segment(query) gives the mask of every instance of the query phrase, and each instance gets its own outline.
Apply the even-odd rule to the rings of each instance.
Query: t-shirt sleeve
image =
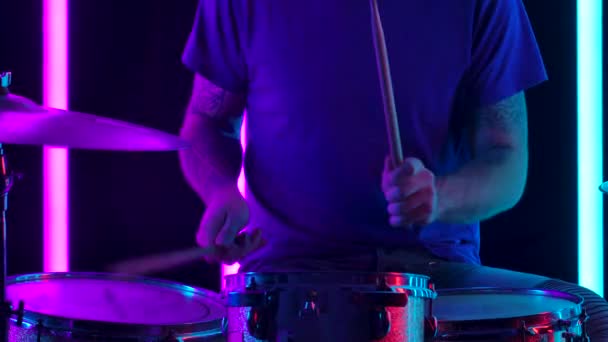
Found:
[[[471,62],[468,74],[468,104],[473,107],[478,107],[492,104],[534,86],[548,79],[538,45],[522,0],[478,0],[473,33]]]
[[[232,0],[199,0],[198,6],[193,26],[182,55],[182,61],[188,69],[206,78],[218,86],[233,92],[240,92],[246,89],[247,80],[245,59],[241,43],[239,28]]]

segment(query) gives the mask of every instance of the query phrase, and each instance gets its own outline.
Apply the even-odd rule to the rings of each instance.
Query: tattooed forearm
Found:
[[[524,93],[522,92],[515,95],[490,106],[488,106],[478,111],[477,115],[478,121],[478,130],[490,129],[493,130],[500,130],[506,132],[520,133],[519,131],[527,125],[527,113]]]
[[[245,95],[232,93],[217,86],[208,80],[196,75],[194,82],[192,96],[188,109],[188,114],[193,114],[207,119],[211,119],[224,136],[236,139],[240,139],[240,131],[245,103]]]
[[[232,118],[242,116],[245,103],[245,95],[232,93],[219,87],[203,77],[196,76],[194,82],[192,96],[188,110],[189,113],[200,115],[204,115],[213,118]]]
[[[441,221],[455,223],[464,223],[477,222],[493,216],[514,206],[520,199],[524,190],[526,181],[528,157],[527,146],[527,113],[523,92],[519,94],[477,111],[474,122],[474,157],[466,163],[455,173],[438,177],[437,182],[439,216]]]
[[[179,152],[182,169],[188,182],[204,201],[211,201],[218,189],[235,186],[242,162],[242,149],[239,141],[241,121],[245,104],[245,96],[232,93],[222,89],[199,76],[196,76],[189,106],[179,135],[191,143],[192,147]]]
[[[523,92],[494,104],[481,109],[477,111],[476,116],[474,134],[474,145],[475,155],[480,158],[488,158],[492,160],[501,159],[504,153],[509,153],[512,149],[523,150],[527,149],[527,111]]]

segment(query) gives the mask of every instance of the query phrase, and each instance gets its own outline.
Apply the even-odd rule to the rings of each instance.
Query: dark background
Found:
[[[516,208],[483,224],[482,235],[482,257],[485,264],[555,277],[577,282],[576,104],[576,1],[557,1],[553,2],[525,1],[551,80],[528,93],[530,134],[530,163],[528,185],[524,197]],[[188,98],[192,75],[180,64],[180,56],[191,26],[197,0],[183,0],[175,2],[155,0],[89,0],[70,2],[70,109],[95,113],[177,133]],[[103,271],[106,264],[126,258],[193,246],[196,229],[204,207],[187,186],[181,174],[176,152],[142,153],[72,151],[70,155],[71,189],[71,239],[70,262],[72,271]],[[9,146],[13,166],[27,176],[12,191],[9,218],[9,274],[41,272],[42,266],[41,148]],[[0,10],[0,70],[12,70],[14,78],[12,91],[41,102],[41,0],[36,0],[3,1]],[[215,290],[219,287],[219,268],[202,263],[155,276]]]

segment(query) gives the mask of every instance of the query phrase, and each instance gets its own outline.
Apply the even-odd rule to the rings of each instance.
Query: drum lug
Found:
[[[370,340],[380,340],[387,336],[390,331],[391,327],[390,313],[383,307],[376,307],[370,311]]]
[[[257,284],[255,278],[251,277],[249,283],[245,288],[245,290],[249,291],[253,291],[257,290]]]
[[[270,292],[266,292],[264,296],[265,299],[263,305],[251,306],[247,316],[247,328],[250,335],[259,340],[272,340],[276,334],[276,316],[278,308],[278,293],[274,291]]]
[[[587,322],[589,318],[589,316],[587,313],[585,308],[583,308],[583,309],[580,316],[579,317],[579,322],[581,325],[582,335],[581,333],[580,340],[582,342],[587,342],[591,341],[587,333]]]
[[[20,301],[19,304],[17,311],[15,313],[17,316],[17,325],[20,326],[23,324],[24,312],[24,301]]]
[[[408,302],[408,297],[407,293],[401,292],[395,292],[391,287],[387,285],[386,281],[383,277],[376,285],[376,291],[353,291],[352,299],[355,304],[369,307],[370,337],[373,341],[382,339],[388,335],[391,329],[391,321],[390,314],[385,307],[405,307]]]
[[[232,307],[249,307],[246,324],[249,334],[253,337],[259,340],[272,340],[276,335],[276,317],[278,308],[279,294],[279,290],[270,290],[268,291],[258,290],[258,285],[254,277],[252,277],[242,293],[238,292],[231,292],[227,293],[227,306]]]
[[[528,327],[525,321],[521,321],[521,327],[522,341],[525,341],[529,336],[533,336],[537,335],[537,333],[534,328]]]
[[[302,319],[307,319],[309,318],[318,319],[320,314],[319,308],[317,303],[318,301],[318,294],[315,290],[311,290],[307,295],[303,307],[299,312],[299,317]]]
[[[566,342],[589,342],[590,340],[589,336],[587,335],[586,326],[589,317],[585,309],[583,309],[580,315],[577,323],[581,325],[581,335],[574,333],[570,332],[566,332],[562,333],[562,336]],[[558,327],[561,329],[570,329],[572,326],[572,322],[564,320],[560,320],[558,323]]]
[[[276,317],[278,308],[279,294],[279,290],[270,290],[268,291],[258,290],[258,285],[254,278],[251,278],[248,285],[246,285],[244,292],[228,292],[226,295],[226,305],[229,307],[249,307],[246,320],[247,330],[251,336],[259,340],[272,340],[276,335]]]
[[[427,342],[435,341],[438,334],[438,322],[437,317],[433,315],[430,317],[425,318],[424,325],[424,340]]]

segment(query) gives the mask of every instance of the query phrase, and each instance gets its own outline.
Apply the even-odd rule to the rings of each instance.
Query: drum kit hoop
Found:
[[[67,281],[71,280],[97,281],[101,283],[124,284],[136,284],[141,288],[146,287],[178,293],[189,298],[195,298],[200,301],[204,300],[206,305],[212,305],[213,309],[201,305],[201,315],[210,318],[205,321],[188,322],[188,324],[178,323],[150,324],[146,322],[125,323],[102,322],[98,320],[80,319],[50,315],[28,310],[28,316],[20,322],[15,322],[16,325],[27,324],[43,330],[47,333],[57,335],[63,333],[75,336],[133,336],[146,337],[161,336],[163,340],[171,341],[176,337],[193,339],[208,336],[220,335],[225,331],[227,322],[221,317],[210,312],[223,306],[221,299],[211,292],[185,285],[159,279],[139,277],[128,275],[86,272],[71,273],[53,273],[31,274],[9,277],[7,283],[17,285],[23,284],[31,286],[37,283]],[[221,326],[215,323],[221,320]]]

